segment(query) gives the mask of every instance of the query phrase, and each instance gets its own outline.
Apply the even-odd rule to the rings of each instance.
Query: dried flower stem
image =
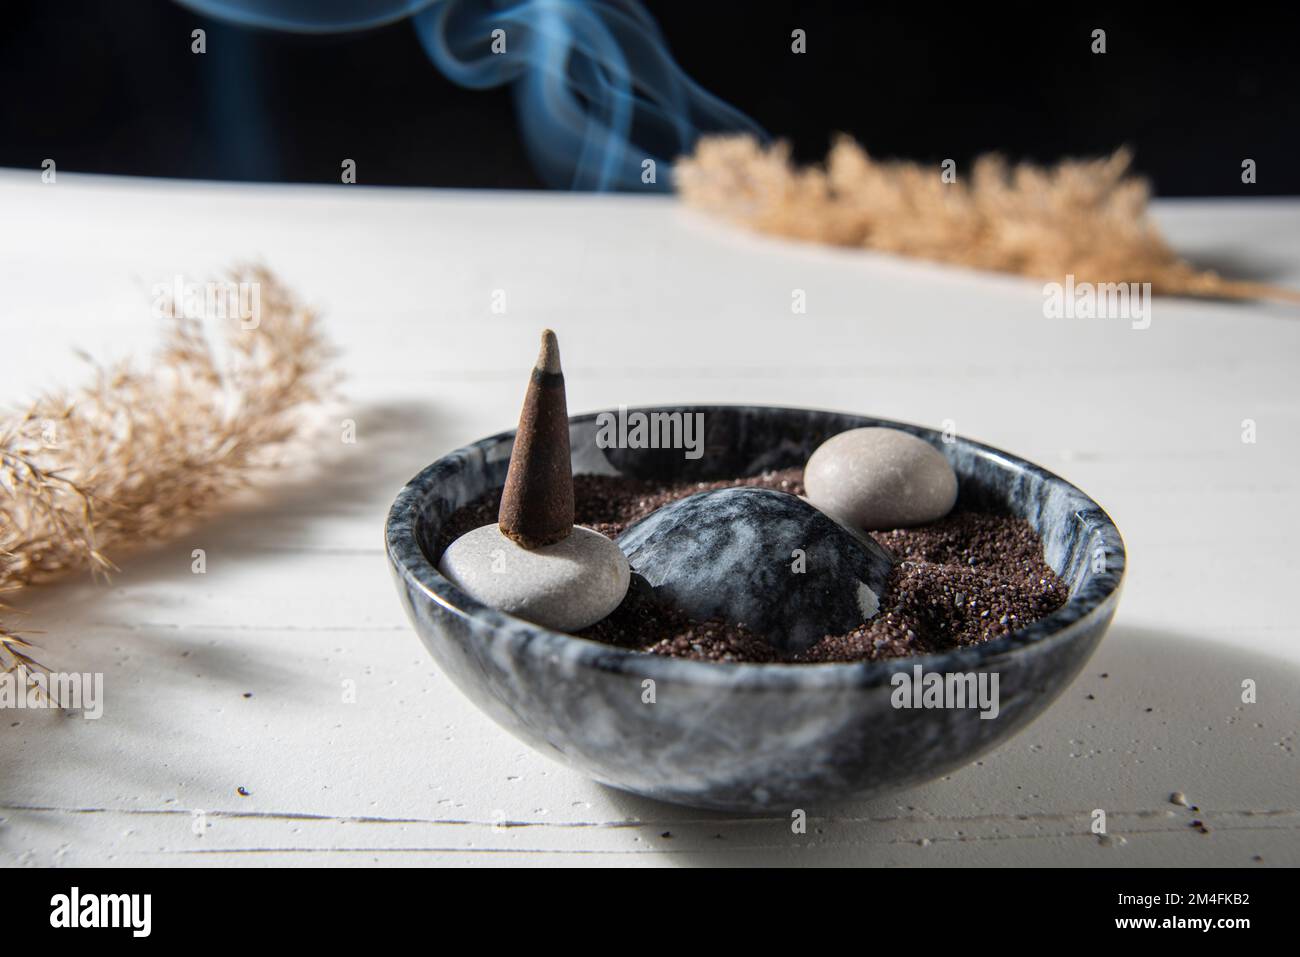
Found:
[[[283,463],[288,450],[304,433],[303,407],[326,397],[335,381],[326,368],[331,352],[321,334],[316,313],[299,303],[266,269],[252,267],[235,270],[220,291],[250,282],[260,295],[257,327],[245,329],[234,302],[219,301],[218,316],[186,317],[181,303],[171,303],[163,346],[147,369],[125,362],[97,368],[93,382],[73,393],[52,393],[0,421],[0,593],[7,593],[82,567],[103,575],[115,568],[108,556],[169,539],[193,526],[270,469]],[[0,671],[39,667],[30,654],[32,647],[0,621]],[[222,349],[207,337],[207,327],[220,324]]]
[[[1066,160],[1048,168],[1026,164],[1011,166],[995,154],[978,158],[969,176],[946,184],[935,167],[873,159],[849,137],[837,138],[823,167],[796,167],[785,142],[765,147],[751,136],[705,137],[693,155],[679,160],[676,171],[678,189],[685,202],[763,232],[842,246],[855,246],[919,258],[1058,281],[1068,274],[1092,283],[1151,282],[1152,292],[1214,298],[1268,298],[1300,301],[1300,291],[1228,279],[1191,265],[1173,252],[1148,214],[1150,191],[1147,181],[1130,173],[1131,153],[1122,149],[1102,160]]]

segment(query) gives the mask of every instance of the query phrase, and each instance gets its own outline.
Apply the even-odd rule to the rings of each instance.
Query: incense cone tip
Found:
[[[547,373],[561,373],[560,357],[557,337],[551,329],[544,329],[541,336],[541,347],[536,365],[537,369]]]

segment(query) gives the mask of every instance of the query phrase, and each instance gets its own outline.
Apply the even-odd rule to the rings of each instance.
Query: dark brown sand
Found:
[[[844,635],[829,635],[794,658],[784,658],[745,628],[717,621],[696,622],[658,604],[635,584],[620,607],[606,619],[579,633],[583,637],[657,654],[717,661],[796,662],[858,661],[915,656],[988,641],[1037,620],[1063,605],[1068,589],[1045,564],[1040,537],[1020,518],[960,509],[926,526],[871,533],[898,558],[881,603],[881,611],[870,621]],[[802,470],[791,469],[733,481],[670,484],[603,476],[575,476],[576,521],[615,539],[626,527],[668,502],[702,491],[744,485],[802,494]],[[444,527],[440,548],[470,529],[496,521],[499,491],[457,511]]]

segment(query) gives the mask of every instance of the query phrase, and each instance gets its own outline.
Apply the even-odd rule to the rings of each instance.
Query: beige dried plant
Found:
[[[945,184],[937,168],[912,162],[875,160],[848,136],[836,139],[823,166],[800,167],[792,162],[787,142],[765,146],[749,135],[708,137],[676,165],[677,190],[687,203],[760,231],[802,240],[869,249],[947,263],[1059,281],[1071,273],[1078,282],[1151,282],[1152,292],[1216,298],[1276,298],[1300,301],[1300,291],[1228,279],[1190,265],[1172,250],[1148,215],[1149,184],[1130,172],[1131,154],[1124,148],[1101,160],[1066,160],[1052,166],[1010,165],[996,154],[978,158],[969,176]]]
[[[285,460],[308,431],[305,408],[331,395],[335,381],[316,312],[300,303],[263,267],[236,268],[226,281],[209,285],[216,291],[203,318],[170,299],[160,303],[168,317],[163,346],[147,366],[127,361],[96,367],[92,382],[74,392],[52,392],[0,421],[0,592],[7,593],[82,568],[99,575],[114,569],[113,559],[132,550],[168,540],[190,528]],[[0,667],[7,672],[35,668],[31,645],[0,620]],[[257,292],[257,323],[239,312],[238,286]]]

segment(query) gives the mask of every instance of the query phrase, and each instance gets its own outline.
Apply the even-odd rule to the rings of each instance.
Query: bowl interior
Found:
[[[607,474],[643,478],[706,481],[758,474],[764,470],[799,467],[827,437],[849,429],[874,425],[900,429],[926,440],[947,457],[959,476],[961,505],[1007,511],[1026,519],[1044,540],[1046,562],[1069,586],[1070,600],[1053,614],[993,642],[926,658],[968,663],[1044,639],[1097,610],[1118,591],[1125,563],[1124,545],[1113,522],[1098,505],[1076,487],[1036,465],[979,443],[905,423],[829,411],[749,406],[681,406],[623,410],[629,415],[693,416],[702,436],[691,456],[682,448],[637,449],[601,447],[602,416],[619,415],[619,410],[575,416],[570,424],[574,474]],[[469,615],[498,615],[466,595],[436,572],[439,534],[448,516],[488,491],[504,485],[514,434],[512,430],[480,441],[440,459],[414,479],[399,497],[389,521],[390,553],[399,514],[414,535],[424,567],[407,569],[443,607]],[[701,667],[781,669],[868,668],[889,662],[790,666],[681,662]],[[644,655],[609,648],[610,655]],[[564,635],[570,642],[594,643]]]

